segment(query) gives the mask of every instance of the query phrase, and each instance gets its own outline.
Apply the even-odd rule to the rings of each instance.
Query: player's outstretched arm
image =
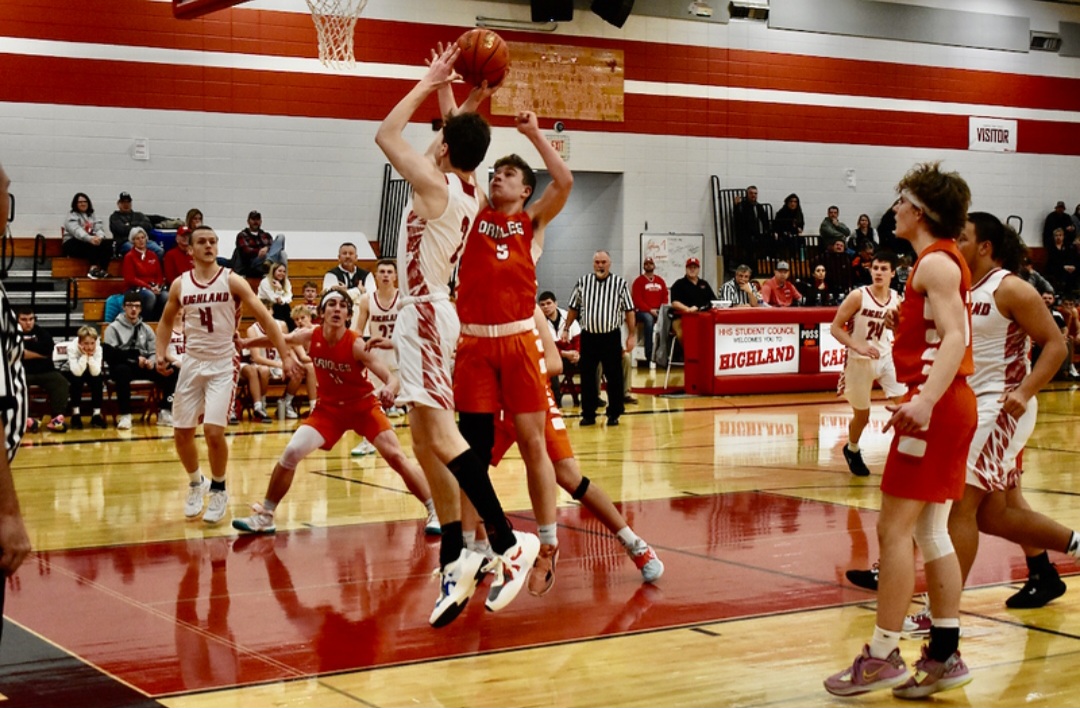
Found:
[[[855,317],[862,305],[862,293],[861,289],[855,289],[846,296],[838,309],[830,326],[830,331],[833,337],[840,343],[859,354],[873,358],[880,358],[880,353],[875,346],[857,344],[847,329],[847,324]]]
[[[288,376],[301,376],[303,371],[285,340],[285,336],[277,322],[255,294],[246,280],[235,273],[229,273],[229,279],[230,291],[249,307],[267,334],[272,344],[279,352],[282,370]]]
[[[538,199],[527,206],[526,211],[533,222],[534,238],[542,248],[543,245],[543,229],[565,206],[573,186],[573,174],[552,144],[544,136],[539,127],[536,114],[531,111],[523,111],[518,114],[516,121],[518,131],[527,137],[539,153],[552,180]]]
[[[445,208],[448,197],[444,175],[430,158],[420,153],[405,140],[403,132],[409,120],[426,98],[444,84],[448,84],[454,77],[453,65],[460,51],[455,42],[431,62],[423,78],[398,103],[385,118],[376,133],[375,141],[393,166],[414,188],[414,208],[420,217],[429,217],[441,213]]]

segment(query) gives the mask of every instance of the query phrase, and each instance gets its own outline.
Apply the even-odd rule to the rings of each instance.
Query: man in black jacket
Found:
[[[23,364],[28,385],[37,385],[45,390],[50,410],[51,420],[46,426],[49,431],[61,433],[67,431],[64,415],[69,399],[69,382],[54,366],[52,357],[54,346],[53,337],[37,323],[35,314],[29,307],[19,307],[16,312],[23,339]],[[37,429],[36,421],[29,424],[30,429]]]
[[[129,238],[131,228],[139,226],[150,236],[155,224],[168,219],[157,214],[146,215],[133,209],[132,196],[126,192],[121,192],[117,204],[117,210],[112,213],[109,220],[109,226],[113,239],[116,256],[124,256],[132,247]],[[162,260],[164,256],[164,250],[161,245],[149,238],[147,248],[155,253]]]

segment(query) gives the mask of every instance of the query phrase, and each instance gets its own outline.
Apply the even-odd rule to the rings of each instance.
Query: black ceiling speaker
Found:
[[[608,23],[620,28],[624,25],[631,11],[634,4],[634,0],[593,0],[591,7],[592,11]]]
[[[533,22],[543,22],[572,21],[573,17],[573,0],[531,0],[531,18]]]

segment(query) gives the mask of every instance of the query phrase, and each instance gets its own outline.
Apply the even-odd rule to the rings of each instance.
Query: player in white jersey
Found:
[[[439,628],[458,616],[473,592],[483,557],[463,547],[459,491],[464,491],[489,528],[490,539],[495,552],[496,588],[486,604],[489,610],[499,610],[515,596],[523,584],[540,548],[536,535],[513,532],[491,484],[486,464],[470,447],[455,424],[451,365],[460,327],[453,305],[449,301],[449,280],[466,236],[480,207],[474,172],[483,160],[490,141],[490,127],[474,110],[492,92],[485,86],[474,89],[462,112],[445,117],[442,132],[425,155],[407,143],[402,133],[414,113],[433,92],[449,89],[456,75],[452,67],[460,51],[455,42],[433,53],[426,72],[413,89],[393,108],[378,129],[375,140],[393,166],[413,187],[412,201],[406,208],[399,240],[398,265],[401,306],[392,341],[398,356],[400,392],[395,404],[408,406],[415,451],[431,487],[443,531],[440,553],[441,590],[429,622]]]
[[[397,285],[396,261],[392,259],[380,259],[377,264],[374,278],[376,285],[361,295],[357,315],[354,323],[356,331],[364,336],[392,340],[399,310],[400,294]],[[398,370],[397,357],[393,349],[374,348],[371,353],[392,372],[396,375]],[[351,456],[362,456],[376,453],[376,448],[368,440],[362,439],[358,445],[351,450]],[[404,415],[404,411],[395,405],[386,411],[389,417],[398,417]],[[378,387],[384,384],[370,369],[368,375]]]
[[[976,556],[980,531],[1010,540],[1023,546],[1030,575],[1025,587],[1005,603],[1012,608],[1040,607],[1064,593],[1066,588],[1044,550],[1049,549],[1080,557],[1080,535],[1030,508],[1021,493],[1018,457],[1033,430],[1037,411],[1036,394],[1053,378],[1065,356],[1066,347],[1059,330],[1036,290],[1014,274],[1026,250],[1017,234],[990,213],[972,212],[957,245],[970,266],[972,279],[972,339],[975,370],[969,381],[978,401],[978,426],[969,452],[964,499],[954,504],[949,517],[949,528],[965,580]],[[1028,362],[1029,338],[1043,349],[1033,368]]]
[[[849,428],[848,442],[842,450],[851,472],[858,476],[867,476],[871,473],[862,458],[859,442],[870,417],[871,392],[875,381],[880,384],[886,396],[895,404],[899,404],[907,389],[897,381],[892,355],[892,331],[886,327],[886,317],[899,307],[900,295],[889,287],[897,264],[897,257],[889,252],[881,251],[874,255],[871,267],[872,284],[858,288],[849,293],[838,309],[830,328],[832,336],[847,347],[845,368],[840,380],[840,391],[852,406],[853,415]]]
[[[293,375],[302,372],[270,314],[258,299],[244,278],[217,264],[218,237],[210,227],[199,226],[191,234],[195,267],[175,280],[169,289],[169,297],[157,328],[156,355],[158,370],[165,374],[169,365],[166,354],[175,317],[183,306],[186,350],[174,397],[173,410],[174,439],[178,455],[190,480],[184,508],[186,518],[198,517],[203,511],[205,495],[209,492],[210,498],[204,522],[219,523],[226,514],[228,497],[225,486],[229,450],[224,435],[234,395],[239,356],[234,341],[241,312],[241,305],[246,304],[268,331],[282,358],[282,368]],[[208,480],[202,475],[194,431],[202,415],[212,480]]]

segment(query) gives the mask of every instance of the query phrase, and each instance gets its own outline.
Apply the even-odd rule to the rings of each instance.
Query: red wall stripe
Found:
[[[106,106],[128,108],[165,109],[360,120],[381,120],[412,84],[407,81],[91,60],[0,55],[11,79],[0,85],[0,100],[14,102]],[[630,94],[626,96],[626,122],[571,121],[571,130],[783,141],[835,143],[951,149],[967,149],[967,117],[920,113],[792,105]],[[1039,121],[1019,121],[1021,152],[1080,155],[1080,124]],[[425,121],[438,115],[437,103],[431,98],[417,114],[417,120]],[[493,116],[493,125],[512,126],[507,116]]]
[[[0,83],[0,101],[172,109],[234,113],[380,120],[407,89],[408,81],[142,63],[5,55],[5,82]],[[712,48],[583,38],[547,37],[505,31],[506,39],[624,49],[627,79],[681,83],[1080,111],[1080,80]],[[924,113],[789,105],[627,94],[623,124],[573,121],[574,130],[958,149],[967,148],[967,117]],[[294,13],[232,9],[192,21],[174,20],[168,5],[140,0],[85,0],[59,8],[56,0],[26,0],[20,3],[0,3],[0,31],[9,36],[54,40],[314,58],[316,38],[310,18]],[[361,19],[357,47],[358,61],[416,65],[437,41],[451,38],[463,28]],[[1021,119],[1020,152],[1080,155],[1080,124]],[[434,117],[438,112],[433,100],[417,115]],[[496,116],[495,125],[510,125],[509,120]]]

